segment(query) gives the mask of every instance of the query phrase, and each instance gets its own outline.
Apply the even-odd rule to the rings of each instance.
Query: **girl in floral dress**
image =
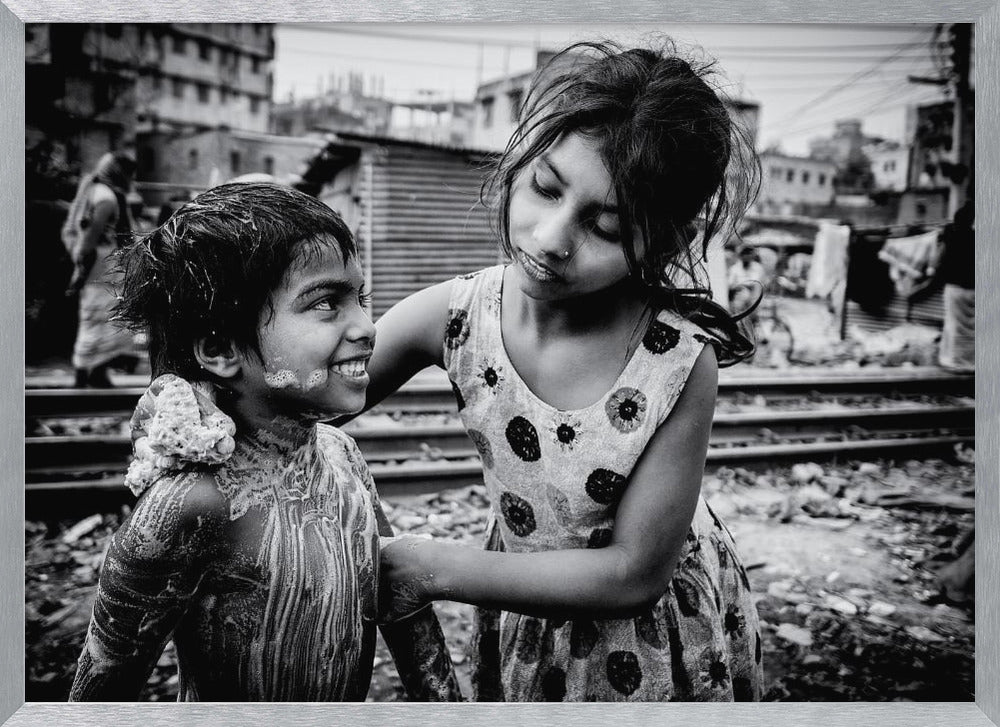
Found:
[[[380,320],[368,394],[369,407],[426,365],[447,369],[465,428],[480,453],[493,521],[487,550],[411,538],[386,541],[381,552],[387,612],[401,615],[431,599],[448,599],[478,605],[474,678],[479,700],[756,700],[762,695],[761,646],[753,597],[730,534],[699,493],[717,392],[717,369],[750,356],[754,346],[741,332],[738,318],[712,302],[699,268],[707,243],[743,212],[757,177],[757,164],[744,135],[708,82],[711,70],[681,59],[672,47],[626,50],[604,43],[573,45],[541,72],[492,179],[501,244],[510,262],[431,287],[401,302]]]

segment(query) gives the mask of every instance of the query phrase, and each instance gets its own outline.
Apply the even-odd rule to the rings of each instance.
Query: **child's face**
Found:
[[[248,406],[262,419],[284,416],[321,420],[342,414],[358,412],[363,409],[368,381],[367,366],[374,342],[375,328],[361,303],[363,276],[356,256],[343,263],[337,244],[331,240],[304,266],[301,261],[294,262],[271,297],[272,311],[262,310],[258,338],[262,362],[250,353],[244,357],[240,385]]]
[[[624,279],[629,274],[622,246],[616,202],[611,179],[596,142],[578,134],[569,134],[529,164],[514,182],[511,196],[509,218],[510,238],[514,250],[516,275],[521,288],[529,296],[544,299],[562,299],[602,290]]]

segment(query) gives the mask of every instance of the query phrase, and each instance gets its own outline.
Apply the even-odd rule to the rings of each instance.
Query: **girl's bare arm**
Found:
[[[652,437],[634,470],[617,510],[612,542],[605,548],[526,553],[501,553],[414,539],[404,540],[383,550],[383,564],[387,576],[405,583],[431,582],[427,595],[540,616],[587,616],[622,617],[646,609],[662,595],[673,576],[699,496],[717,389],[717,362],[709,345],[696,361],[686,385],[671,414]]]
[[[453,282],[447,281],[413,294],[391,308],[377,321],[374,354],[369,365],[370,383],[368,387],[366,409],[376,404],[395,391],[415,374],[430,366],[443,367],[443,346],[448,317],[448,303]]]

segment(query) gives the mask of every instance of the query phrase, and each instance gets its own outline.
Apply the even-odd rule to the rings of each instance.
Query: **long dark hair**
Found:
[[[760,167],[749,132],[732,118],[729,110],[709,82],[716,74],[713,61],[700,63],[680,57],[673,42],[666,38],[660,49],[626,48],[611,41],[575,43],[554,56],[537,73],[519,115],[519,124],[482,189],[483,197],[495,204],[497,231],[505,254],[512,255],[509,228],[511,189],[516,179],[530,163],[568,133],[577,133],[598,142],[617,198],[623,249],[631,276],[646,290],[655,309],[670,308],[699,325],[714,339],[720,366],[732,365],[754,354],[753,334],[739,323],[753,308],[733,315],[712,300],[711,291],[700,270],[710,241],[718,234],[735,233],[740,219],[759,189]]]

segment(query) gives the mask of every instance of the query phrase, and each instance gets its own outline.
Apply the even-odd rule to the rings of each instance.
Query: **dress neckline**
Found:
[[[554,406],[540,397],[525,381],[509,356],[503,336],[502,321],[504,277],[508,265],[499,265],[498,270],[495,293],[497,304],[494,329],[502,364],[510,371],[510,377],[527,395],[532,402],[551,413],[566,415],[582,415],[602,405],[612,395],[619,390],[638,362],[643,345],[640,341],[609,389],[605,391],[593,402],[585,406],[573,409],[564,409]],[[657,312],[647,326],[660,317]]]

